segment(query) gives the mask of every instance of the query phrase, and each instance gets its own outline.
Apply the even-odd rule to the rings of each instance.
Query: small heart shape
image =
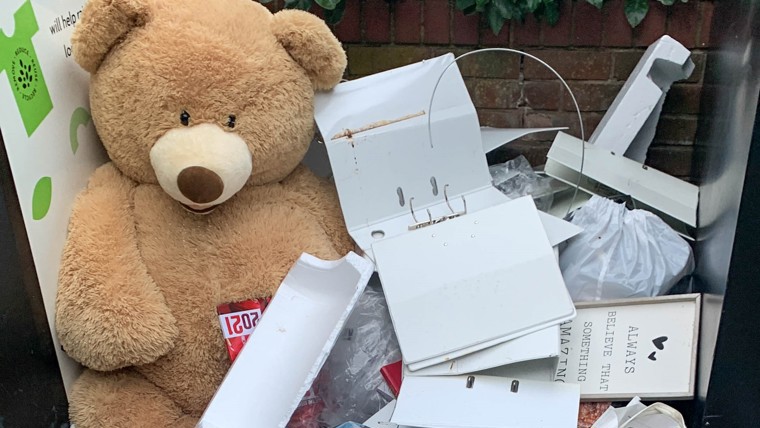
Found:
[[[652,341],[655,346],[658,350],[663,350],[664,348],[664,342],[668,340],[668,336],[662,336],[652,340]]]
[[[651,361],[656,361],[655,355],[656,353],[656,351],[653,351],[650,355],[649,353],[648,359],[653,360]]]

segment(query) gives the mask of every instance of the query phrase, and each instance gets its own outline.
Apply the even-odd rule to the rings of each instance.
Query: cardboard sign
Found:
[[[637,396],[647,399],[688,399],[694,396],[694,379],[700,308],[700,294],[685,295],[586,303],[578,303],[576,319],[563,323],[560,327],[560,357],[555,382],[580,383],[582,400],[625,400]]]
[[[89,76],[71,57],[71,35],[79,20],[85,0],[6,0],[0,10],[0,129],[13,176],[42,294],[64,384],[68,390],[79,371],[79,366],[65,355],[60,348],[55,331],[54,314],[58,272],[61,254],[64,245],[70,212],[74,198],[84,187],[92,171],[106,160],[90,116],[88,94]]]

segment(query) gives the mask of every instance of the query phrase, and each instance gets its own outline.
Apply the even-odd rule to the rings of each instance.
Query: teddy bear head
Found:
[[[345,53],[324,22],[315,16],[302,11],[288,10],[273,14],[259,3],[248,0],[89,0],[72,39],[75,60],[91,74],[90,94],[91,112],[96,128],[110,158],[122,173],[139,183],[158,184],[172,197],[194,212],[207,212],[230,198],[242,188],[279,181],[293,171],[303,158],[314,133],[313,100],[315,90],[329,89],[339,82],[346,65]]]

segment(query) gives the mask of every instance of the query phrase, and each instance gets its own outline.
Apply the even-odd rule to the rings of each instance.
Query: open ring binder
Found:
[[[377,266],[407,368],[413,371],[443,363],[553,326],[573,317],[576,312],[566,290],[551,247],[577,233],[580,229],[562,220],[537,211],[530,197],[512,201],[492,186],[477,114],[451,54],[338,85],[332,92],[316,96],[316,120],[321,134],[339,137],[325,142],[349,234]],[[437,77],[441,77],[435,104],[429,105]],[[448,310],[456,307],[457,322],[451,324]],[[430,130],[435,133],[436,145],[430,145]]]

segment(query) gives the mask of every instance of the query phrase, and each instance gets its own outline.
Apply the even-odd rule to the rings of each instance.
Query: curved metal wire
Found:
[[[561,82],[570,95],[578,116],[581,137],[582,149],[581,161],[579,175],[571,201],[566,215],[570,213],[572,207],[576,199],[582,178],[585,159],[585,134],[581,112],[573,92],[560,74],[545,62],[537,57],[528,53],[518,50],[507,48],[487,48],[469,52],[456,57],[453,62],[446,66],[439,76],[434,87],[430,100],[427,117],[428,135],[430,146],[433,147],[432,128],[432,108],[435,95],[439,85],[444,75],[449,68],[461,59],[478,53],[497,52],[516,53],[530,58],[538,62],[550,70]]]

